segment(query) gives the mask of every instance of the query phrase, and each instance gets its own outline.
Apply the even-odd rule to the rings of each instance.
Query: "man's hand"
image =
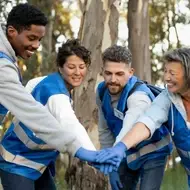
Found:
[[[111,186],[112,190],[121,190],[119,189],[123,188],[123,186],[120,180],[119,175],[118,173],[114,171],[115,172],[110,173],[109,176]]]
[[[124,156],[125,152],[127,149],[126,145],[124,143],[121,142],[117,143],[114,147],[110,148],[102,149],[104,150],[99,151],[96,157],[96,161],[94,162],[103,163],[107,163],[111,164],[116,165],[117,169],[118,168]]]

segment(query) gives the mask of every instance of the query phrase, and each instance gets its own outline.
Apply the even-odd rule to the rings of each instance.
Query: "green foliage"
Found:
[[[151,0],[149,5],[150,27],[150,44],[152,71],[152,82],[155,83],[162,77],[163,64],[162,57],[164,53],[170,49],[174,48],[178,48],[182,46],[181,42],[178,35],[177,29],[177,25],[180,24],[187,24],[189,21],[189,17],[184,13],[180,12],[179,5],[179,3],[183,1],[181,0],[176,1],[174,0]],[[173,43],[171,40],[171,29],[175,29],[176,39],[177,37],[177,42]]]

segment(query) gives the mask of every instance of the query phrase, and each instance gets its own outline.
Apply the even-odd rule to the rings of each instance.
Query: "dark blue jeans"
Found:
[[[36,180],[35,181],[19,175],[11,173],[1,170],[0,171],[1,182],[4,190],[56,190],[56,187],[53,178],[49,169],[46,169],[40,178]]]
[[[123,161],[120,166],[119,169],[120,180],[121,180],[123,186],[122,190],[136,190],[138,182],[140,182],[140,190],[158,190],[160,189],[163,178],[167,157],[158,157],[160,158],[153,159],[146,162],[145,163],[141,168],[137,170],[133,170],[129,169],[126,163],[126,161]]]

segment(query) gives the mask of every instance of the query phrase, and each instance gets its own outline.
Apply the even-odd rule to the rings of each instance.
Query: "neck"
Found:
[[[73,90],[73,86],[68,83],[64,78],[62,74],[61,74],[59,70],[58,72],[61,76],[64,81],[65,84],[67,89],[71,95],[71,91]]]
[[[71,94],[72,89],[73,91],[73,86],[72,86],[68,83],[66,83],[68,82],[64,80],[66,86],[70,94]]]
[[[190,90],[187,91],[181,94],[182,99],[184,99],[186,101],[190,102]]]

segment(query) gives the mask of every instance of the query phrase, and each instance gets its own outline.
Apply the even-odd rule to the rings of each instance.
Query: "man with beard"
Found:
[[[98,85],[97,94],[97,103],[99,110],[99,137],[101,148],[106,148],[111,147],[114,145],[120,149],[126,150],[126,146],[120,141],[131,128],[142,113],[151,105],[151,101],[155,98],[152,92],[144,83],[136,87],[135,84],[140,81],[137,77],[133,75],[134,70],[131,66],[132,60],[132,56],[129,50],[121,46],[114,45],[105,50],[102,57],[103,61],[103,73],[104,81]],[[159,130],[157,130],[151,138],[126,151],[125,157],[121,163],[118,172],[113,172],[109,174],[110,182],[113,190],[117,190],[121,189],[126,190],[131,190],[135,189],[140,178],[140,190],[159,190],[161,185],[162,180],[167,157],[170,153],[172,148],[170,137],[168,131],[164,125]],[[100,168],[105,174],[108,170],[107,167],[102,167]],[[96,161],[101,160],[101,153],[98,157]]]

